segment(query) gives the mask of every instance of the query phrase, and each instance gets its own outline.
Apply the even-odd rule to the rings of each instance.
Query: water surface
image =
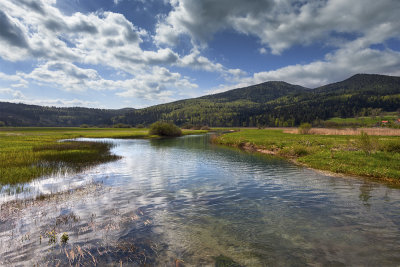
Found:
[[[146,263],[153,265],[173,265],[177,262],[184,262],[185,266],[214,265],[217,256],[223,255],[244,266],[306,266],[347,265],[398,266],[400,262],[400,190],[360,179],[331,177],[306,168],[300,167],[283,160],[212,145],[208,141],[209,136],[186,136],[181,138],[152,140],[105,140],[114,143],[113,153],[123,156],[121,160],[100,165],[79,174],[54,175],[37,180],[17,189],[3,188],[1,192],[0,241],[0,265],[10,265],[59,264],[64,265],[121,264],[139,265]],[[61,243],[60,236],[65,232],[69,237],[67,243]],[[29,200],[43,194],[52,196],[33,201]]]

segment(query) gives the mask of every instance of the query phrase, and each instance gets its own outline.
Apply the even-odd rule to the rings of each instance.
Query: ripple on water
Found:
[[[243,265],[251,266],[270,265],[376,265],[395,266],[400,263],[400,191],[359,179],[330,177],[279,159],[245,153],[232,149],[212,146],[204,136],[188,136],[184,138],[156,140],[102,140],[116,143],[113,152],[122,156],[121,160],[101,165],[79,174],[57,175],[40,179],[24,186],[24,192],[12,194],[3,189],[1,196],[2,205],[0,221],[0,265],[14,264],[31,265],[38,263],[55,264],[60,261],[76,263],[80,260],[91,262],[94,258],[98,264],[123,261],[139,264],[148,263],[156,265],[173,264],[176,259],[182,259],[188,265],[213,265],[214,257],[222,254]],[[52,195],[48,199],[31,201],[24,200],[43,193]],[[68,244],[60,244],[60,237],[63,232],[70,234]],[[57,242],[49,243],[49,233],[53,229],[57,234]]]

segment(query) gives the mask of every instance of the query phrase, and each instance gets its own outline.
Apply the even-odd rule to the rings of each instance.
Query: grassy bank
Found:
[[[215,142],[220,144],[239,147],[249,150],[257,151],[262,153],[271,154],[290,159],[296,162],[313,168],[337,173],[369,177],[379,180],[391,183],[400,184],[400,136],[390,136],[346,135],[304,135],[289,133],[284,133],[283,130],[274,130],[242,129],[237,132],[225,134],[217,138]]]
[[[57,142],[58,140],[82,137],[93,138],[155,138],[159,136],[152,136],[148,134],[148,129],[143,129],[131,128],[125,129],[112,128],[108,129],[104,128],[40,128],[29,127],[25,128],[0,128],[0,185],[23,183],[38,177],[56,172],[75,171],[80,171],[85,168],[101,163],[118,159],[117,156],[110,154],[111,145],[107,143],[87,142]],[[183,134],[188,134],[203,133],[207,131],[189,131],[183,131]]]

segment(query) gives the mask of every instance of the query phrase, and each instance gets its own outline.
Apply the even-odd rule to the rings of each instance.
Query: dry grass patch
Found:
[[[308,131],[309,134],[322,135],[361,135],[362,132],[369,134],[367,135],[382,136],[400,136],[400,129],[382,128],[359,128],[355,129],[349,128],[338,129],[326,128],[313,128]],[[298,134],[298,129],[296,128],[287,128],[283,130],[284,133],[297,134]]]

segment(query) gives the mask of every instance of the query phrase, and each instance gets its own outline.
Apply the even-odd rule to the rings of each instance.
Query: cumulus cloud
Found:
[[[375,44],[383,44],[387,39],[400,37],[400,2],[396,0],[307,0],[294,1],[290,0],[168,0],[171,10],[168,14],[160,15],[153,34],[135,25],[122,14],[102,10],[97,12],[64,14],[56,6],[56,0],[1,0],[0,5],[0,57],[7,61],[19,61],[30,60],[37,63],[28,73],[17,72],[14,76],[0,73],[0,79],[9,82],[8,89],[13,90],[28,87],[31,83],[50,85],[55,88],[71,91],[100,90],[111,90],[119,96],[164,101],[173,99],[174,95],[197,88],[195,81],[178,73],[176,69],[190,68],[219,74],[229,84],[216,89],[220,90],[272,80],[282,80],[311,87],[342,79],[359,72],[399,75],[399,53],[389,49],[379,50],[370,48]],[[218,31],[231,30],[258,38],[260,54],[282,54],[290,47],[321,42],[334,49],[323,58],[307,64],[291,66],[249,74],[238,68],[231,69],[204,56],[206,45]],[[189,46],[190,52],[177,52],[176,45],[187,39],[191,40]],[[114,79],[106,79],[99,74],[103,69],[115,71]],[[117,5],[121,0],[113,0]]]
[[[90,89],[107,90],[125,90],[120,95],[127,96],[156,97],[162,94],[161,90],[167,91],[185,86],[189,89],[197,86],[188,79],[167,70],[168,66],[175,66],[186,68],[201,69],[207,71],[220,72],[223,77],[229,77],[242,74],[238,69],[230,70],[200,55],[198,50],[187,55],[181,56],[169,48],[159,48],[155,50],[142,50],[143,38],[148,37],[147,31],[136,26],[121,14],[105,11],[85,14],[77,12],[70,15],[65,15],[54,6],[54,2],[41,0],[35,1],[25,0],[7,1],[0,1],[0,57],[12,61],[32,59],[38,59],[41,63],[29,74],[16,75],[21,79],[28,79],[33,81],[56,85],[61,88],[68,90],[81,91]],[[88,64],[96,66],[111,67],[117,71],[124,71],[134,77],[128,80],[106,80],[100,77],[96,70],[79,68],[76,64]],[[13,87],[21,87],[27,84],[20,82]],[[142,95],[137,92],[143,90]]]
[[[42,99],[44,98],[37,99],[27,98],[23,97],[25,98],[11,98],[1,99],[0,97],[0,102],[22,103],[27,104],[45,106],[67,107],[98,107],[100,103],[99,102],[91,101],[85,101],[77,99],[60,99],[62,98],[54,99]]]
[[[183,91],[197,88],[197,85],[193,83],[186,77],[182,77],[180,73],[170,72],[167,68],[155,66],[142,72],[137,75],[127,79],[121,80],[112,80],[101,77],[96,70],[92,69],[81,68],[69,62],[61,61],[50,61],[39,66],[29,73],[19,73],[18,75],[27,80],[31,80],[35,83],[41,84],[68,91],[82,91],[86,90],[109,91],[116,91],[117,95],[124,97],[135,97],[149,100],[154,99],[162,100],[171,99],[173,92],[170,90]]]
[[[354,43],[349,43],[346,47],[335,52],[327,55],[324,60],[316,61],[303,65],[300,64],[292,65],[274,70],[255,73],[251,77],[246,77],[234,84],[224,85],[211,89],[208,93],[216,93],[260,83],[267,81],[283,81],[311,88],[315,88],[330,83],[346,79],[352,75],[360,73],[380,74],[400,76],[400,52],[394,51],[390,49],[382,50],[384,51],[368,48],[364,48],[354,47]]]
[[[23,99],[25,97],[23,93],[22,92],[18,90],[14,90],[10,88],[0,88],[0,95],[9,95],[13,97],[15,99]]]
[[[400,27],[398,17],[400,6],[400,2],[396,0],[355,0],[351,1],[341,0],[327,0],[323,1],[317,0],[302,1],[280,0],[252,0],[248,1],[232,0],[222,0],[218,1],[206,0],[169,0],[173,10],[157,24],[155,40],[159,43],[173,45],[180,41],[179,36],[184,34],[189,35],[194,43],[205,44],[216,32],[226,29],[233,29],[240,33],[252,35],[258,37],[262,44],[266,45],[272,53],[278,54],[296,44],[306,45],[322,39],[331,39],[332,44],[336,43],[341,34],[359,34],[363,35],[384,26],[391,28],[392,32],[379,33],[385,37],[399,35]],[[264,54],[264,49],[259,51]]]
[[[0,79],[2,80],[14,82],[16,82],[10,85],[15,88],[18,87],[28,87],[28,82],[19,75],[10,75],[0,72]]]

